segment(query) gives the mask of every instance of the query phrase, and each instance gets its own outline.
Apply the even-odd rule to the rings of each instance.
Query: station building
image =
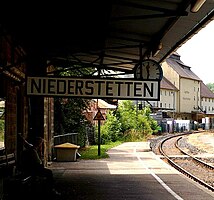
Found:
[[[4,139],[6,155],[15,152],[17,162],[19,155],[23,148],[23,144],[17,139],[20,132],[24,137],[33,138],[39,135],[45,139],[44,152],[44,161],[48,160],[53,146],[53,98],[42,96],[26,96],[26,77],[45,77],[52,74],[51,66],[63,66],[63,71],[72,65],[71,70],[78,70],[83,76],[84,74],[77,66],[83,65],[84,70],[92,65],[100,73],[102,69],[115,70],[127,74],[132,74],[134,68],[141,60],[150,57],[163,65],[164,77],[161,83],[161,90],[160,101],[151,102],[153,109],[167,111],[168,115],[178,119],[203,119],[204,116],[213,115],[213,96],[208,92],[202,91],[203,85],[201,80],[192,72],[190,68],[181,62],[179,56],[175,54],[168,56],[193,35],[204,27],[213,19],[213,7],[210,2],[206,2],[201,11],[193,9],[196,3],[182,0],[173,4],[166,2],[162,5],[161,0],[158,4],[151,1],[139,2],[135,5],[119,5],[110,1],[100,4],[89,2],[84,8],[81,4],[66,7],[63,15],[47,15],[47,10],[39,7],[40,13],[39,17],[35,21],[35,9],[28,8],[28,21],[24,20],[27,9],[20,4],[13,11],[14,18],[10,21],[7,11],[11,6],[5,8],[1,18],[0,35],[0,100],[5,102],[4,118],[5,122]],[[139,15],[147,13],[142,20],[132,20]],[[135,14],[126,20],[128,14]],[[58,11],[58,5],[52,9]],[[73,30],[67,24],[73,24]],[[116,8],[121,7],[120,13]],[[81,23],[81,27],[76,26]]]

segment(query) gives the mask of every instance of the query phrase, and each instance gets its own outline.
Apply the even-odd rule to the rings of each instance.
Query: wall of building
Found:
[[[3,33],[0,37],[0,71],[1,69],[0,76],[0,96],[5,99],[5,127],[4,140],[6,153],[13,153],[17,156],[20,155],[16,152],[23,147],[21,143],[18,144],[17,134],[21,133],[26,136],[28,128],[28,103],[27,99],[25,95],[25,87],[23,83],[25,76],[26,66],[24,62],[20,62],[21,58],[25,56],[24,52],[20,47],[13,43],[10,36]]]
[[[199,89],[200,85],[198,81],[195,81],[191,79],[181,78],[180,81],[180,91],[179,89],[180,97],[180,112],[184,112],[191,113],[197,106],[198,108],[200,98],[198,98],[199,93]]]
[[[177,111],[177,91],[174,91],[166,89],[161,89],[160,95],[160,99],[159,106],[161,108],[165,108],[167,110],[172,110]]]
[[[166,63],[168,62],[163,62],[161,66],[162,66],[163,74],[177,89],[180,89],[179,75],[171,68],[173,67],[171,67]]]
[[[156,102],[156,110],[167,111],[167,115],[172,118],[177,119],[189,120],[193,120],[197,121],[201,123],[202,118],[206,117],[213,118],[214,116],[214,98],[209,98],[201,97],[201,83],[199,78],[192,72],[185,74],[183,70],[182,75],[178,74],[179,69],[177,64],[177,69],[170,65],[178,63],[176,62],[170,62],[166,61],[162,63],[163,75],[179,90],[175,92],[174,100],[175,104],[175,109],[173,113],[172,109],[170,112],[170,108],[173,101],[173,96],[169,95],[170,90],[163,88],[161,90],[160,101]],[[191,78],[187,76],[193,76]],[[150,103],[152,105],[155,103]],[[174,58],[169,58],[172,59]]]
[[[8,79],[7,82],[7,86],[6,84],[7,89],[5,105],[5,148],[7,151],[7,153],[11,153],[15,152],[16,148],[16,142],[17,124],[17,95],[15,85],[13,85]]]
[[[52,156],[54,145],[54,98],[46,97],[44,99],[44,140],[45,138],[44,147],[44,164],[47,165],[47,161],[51,161],[53,160]]]
[[[214,114],[214,99],[212,98],[207,98],[203,97],[202,99],[201,97],[201,107],[203,111],[206,111],[206,114]]]

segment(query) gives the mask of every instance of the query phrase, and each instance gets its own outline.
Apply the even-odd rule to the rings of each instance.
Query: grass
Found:
[[[98,156],[98,145],[94,145],[82,148],[81,147],[78,151],[81,155],[80,159],[86,159],[91,160],[96,159],[107,158],[109,157],[107,153],[108,150],[112,148],[121,144],[123,142],[118,141],[116,142],[103,145],[100,146],[100,156]]]

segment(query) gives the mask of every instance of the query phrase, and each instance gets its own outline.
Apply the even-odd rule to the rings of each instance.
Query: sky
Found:
[[[202,29],[195,35],[178,49],[177,52],[181,57],[180,58],[183,63],[188,66],[192,68],[191,69],[205,84],[210,83],[214,83],[214,21],[211,21],[206,27]]]

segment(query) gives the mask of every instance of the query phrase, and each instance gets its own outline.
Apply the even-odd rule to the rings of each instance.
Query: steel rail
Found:
[[[178,137],[178,135],[174,135],[176,136],[173,136],[166,138],[162,140],[159,146],[159,150],[162,155],[166,158],[169,164],[170,164],[176,169],[187,176],[188,177],[199,183],[207,188],[212,191],[214,191],[214,187],[213,187],[202,180],[198,178],[183,168],[181,167],[177,164],[164,152],[163,147],[164,142],[166,142],[166,141],[171,139],[175,137]],[[192,133],[181,133],[183,134],[179,134],[182,135],[187,135]]]
[[[208,168],[214,170],[214,166],[211,165],[205,162],[200,159],[195,157],[196,156],[191,155],[180,148],[178,144],[179,140],[183,138],[181,137],[179,137],[176,142],[175,147],[176,145],[176,149],[177,147],[183,154],[188,156],[197,162],[198,162]]]

